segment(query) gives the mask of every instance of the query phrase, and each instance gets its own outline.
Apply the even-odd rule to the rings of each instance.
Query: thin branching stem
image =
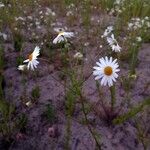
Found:
[[[111,86],[110,88],[111,98],[111,107],[112,113],[114,111],[114,107],[116,102],[115,90],[115,86]]]
[[[99,150],[101,150],[101,146],[98,141],[96,136],[93,131],[90,125],[89,124],[89,123],[85,109],[84,100],[84,96],[83,98],[82,94],[80,94],[80,99],[82,107],[82,109],[85,119],[88,129],[92,135],[96,143],[96,145],[97,145]]]

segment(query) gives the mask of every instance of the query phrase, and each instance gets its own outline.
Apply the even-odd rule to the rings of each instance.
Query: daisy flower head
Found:
[[[107,41],[110,46],[112,49],[112,51],[119,52],[121,51],[121,48],[118,43],[114,36],[114,34],[112,34],[111,37],[107,37]]]
[[[118,76],[117,72],[118,72],[121,70],[118,68],[119,66],[116,58],[114,61],[112,57],[108,58],[107,55],[105,58],[101,58],[98,60],[100,61],[95,63],[99,66],[92,67],[96,70],[93,71],[93,75],[96,76],[95,79],[96,80],[102,79],[101,80],[101,85],[104,86],[108,85],[109,87],[113,86],[113,82],[116,82],[116,78],[118,78]]]
[[[33,70],[38,67],[36,66],[40,63],[37,61],[37,56],[41,55],[40,54],[40,48],[37,46],[36,46],[32,54],[29,55],[27,60],[24,61],[24,63],[28,63],[27,67],[28,69],[29,71],[29,69]]]
[[[72,32],[66,32],[62,30],[60,31],[59,31],[57,36],[53,41],[54,44],[60,43],[65,41],[66,43],[67,39],[68,38],[74,37],[74,33]]]

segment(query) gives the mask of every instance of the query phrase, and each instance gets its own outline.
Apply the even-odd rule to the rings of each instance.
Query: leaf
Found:
[[[144,107],[148,105],[150,105],[150,98],[149,98],[145,100],[138,105],[134,107],[130,108],[132,109],[130,110],[126,113],[120,116],[113,120],[113,123],[116,124],[120,124],[131,118],[135,117],[139,112],[143,111]]]

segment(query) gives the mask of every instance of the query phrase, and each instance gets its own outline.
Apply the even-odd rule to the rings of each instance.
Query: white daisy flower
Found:
[[[21,71],[23,71],[28,67],[25,65],[19,65],[17,69]]]
[[[38,67],[36,66],[40,63],[37,61],[37,56],[41,55],[40,54],[40,48],[37,46],[36,46],[32,54],[29,55],[28,59],[24,61],[24,63],[28,63],[27,68],[30,69],[31,67],[31,70],[35,70],[33,69]]]
[[[121,47],[119,45],[117,41],[114,37],[114,34],[112,34],[111,37],[107,37],[107,41],[110,46],[112,49],[112,51],[119,52],[121,51]]]
[[[59,33],[55,39],[53,41],[54,44],[59,43],[65,41],[67,41],[67,38],[70,38],[74,36],[74,33],[72,32],[66,32],[63,31],[59,32]]]
[[[117,60],[118,59],[113,60],[112,57],[108,58],[107,56],[104,58],[102,58],[98,60],[100,61],[95,63],[99,66],[92,67],[96,70],[93,71],[93,75],[96,76],[95,79],[96,80],[97,80],[101,79],[101,83],[102,87],[104,84],[104,86],[108,85],[109,87],[113,86],[113,82],[116,82],[116,78],[118,78],[118,76],[117,72],[118,72],[121,70],[117,68],[119,67]]]

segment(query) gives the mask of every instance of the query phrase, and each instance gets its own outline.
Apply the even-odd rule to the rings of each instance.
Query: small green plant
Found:
[[[149,106],[150,104],[150,98],[148,98],[142,102],[138,105],[133,107],[126,113],[120,116],[119,116],[115,119],[113,121],[114,124],[120,124],[131,118],[136,116],[139,112],[142,112],[145,106]]]
[[[11,140],[12,136],[11,138],[14,128],[14,122],[12,122],[12,116],[15,110],[14,106],[8,103],[4,100],[0,100],[0,113],[2,117],[1,116],[0,125],[0,131],[2,134],[4,139],[7,141]]]
[[[148,119],[149,117],[150,109],[149,111],[149,106],[145,107],[144,111],[134,119],[135,121],[135,126],[137,130],[137,132],[136,132],[139,142],[141,142],[143,146],[144,150],[148,150],[148,149],[150,145],[149,130],[149,126],[150,120]]]
[[[47,106],[46,104],[46,109],[44,113],[44,115],[50,123],[54,123],[54,122],[56,118],[54,107],[52,105],[48,104]]]
[[[24,59],[22,56],[18,56],[16,60],[17,67],[18,66],[21,64],[23,64],[21,63],[25,60]]]
[[[25,132],[27,123],[28,122],[28,118],[27,118],[26,114],[21,114],[17,119],[16,123],[16,127],[22,132]]]
[[[0,73],[1,73],[4,66],[4,52],[2,47],[1,46],[0,44]]]
[[[4,79],[3,75],[0,75],[0,98],[1,100],[4,96],[3,89]]]
[[[31,94],[33,101],[35,101],[35,103],[40,96],[40,90],[39,86],[37,86],[33,88]]]
[[[23,38],[21,34],[17,32],[14,32],[13,39],[14,37],[14,47],[15,51],[19,52],[20,51],[22,50],[23,40]]]
[[[90,18],[91,10],[91,4],[90,0],[85,0],[87,1],[82,1],[83,8],[82,13],[83,24],[85,27],[87,33],[88,33],[91,22]]]
[[[4,62],[4,53],[2,48],[0,45],[0,99],[3,99],[4,94],[3,96],[3,90],[4,78],[3,74]]]

